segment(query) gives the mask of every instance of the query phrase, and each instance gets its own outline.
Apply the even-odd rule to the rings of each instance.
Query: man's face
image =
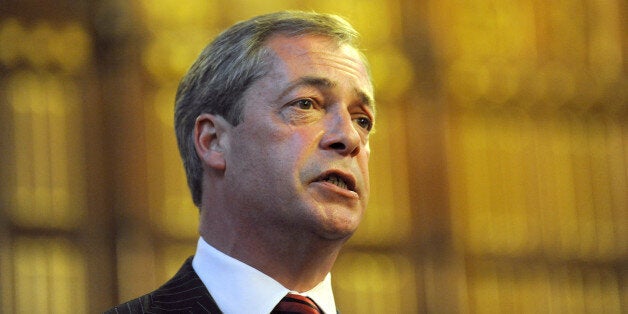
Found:
[[[325,37],[315,36],[285,37],[275,35],[266,44],[275,53],[271,72],[253,84],[244,95],[244,113],[242,122],[231,129],[225,155],[226,160],[225,179],[230,199],[243,216],[256,227],[292,232],[310,232],[327,239],[347,238],[356,230],[366,208],[369,194],[368,160],[369,156],[369,132],[374,122],[373,91],[367,71],[357,51],[349,46],[338,46]]]

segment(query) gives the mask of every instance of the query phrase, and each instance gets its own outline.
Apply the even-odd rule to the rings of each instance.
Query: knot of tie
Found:
[[[321,314],[321,312],[317,305],[310,298],[303,296],[295,294],[289,293],[279,303],[272,311],[271,314],[289,314],[287,313],[296,314]]]

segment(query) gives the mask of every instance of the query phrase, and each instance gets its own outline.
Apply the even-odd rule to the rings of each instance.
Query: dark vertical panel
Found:
[[[116,273],[111,275],[115,280],[115,286],[109,287],[108,292],[114,296],[114,301],[110,305],[141,294],[154,288],[151,263],[147,262],[152,256],[152,248],[147,201],[146,176],[148,170],[145,166],[147,153],[144,135],[145,128],[144,113],[144,104],[147,100],[144,93],[144,80],[141,62],[141,55],[145,33],[136,8],[137,2],[125,1],[99,1],[92,4],[92,21],[96,36],[95,56],[100,80],[99,99],[103,132],[102,145],[99,150],[106,156],[103,161],[108,177],[109,212],[114,216],[113,229],[108,233],[113,237],[108,240],[115,248],[115,254],[109,257],[109,263],[115,265]],[[146,267],[132,267],[138,264]]]
[[[408,91],[404,104],[407,113],[406,127],[409,158],[411,206],[414,217],[415,232],[414,237],[414,255],[421,271],[420,285],[424,294],[421,311],[451,313],[460,312],[458,290],[460,256],[456,255],[453,247],[451,221],[448,198],[446,155],[444,140],[445,136],[444,122],[445,110],[438,73],[439,61],[430,28],[429,3],[425,1],[407,1],[402,1],[403,9],[403,35],[402,44],[412,63],[416,79],[415,89]]]

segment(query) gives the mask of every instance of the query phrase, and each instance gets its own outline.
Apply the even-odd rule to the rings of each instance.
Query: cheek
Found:
[[[364,148],[364,150],[362,158],[360,158],[360,165],[363,170],[363,172],[366,176],[367,181],[368,180],[368,176],[369,170],[368,171],[370,156],[370,147],[368,143],[367,143]]]
[[[322,133],[316,125],[298,126],[289,125],[271,118],[266,120],[266,123],[257,123],[250,120],[247,128],[243,129],[240,133],[235,135],[240,147],[233,149],[237,156],[232,157],[247,161],[247,168],[260,172],[264,172],[267,176],[284,181],[289,177],[299,180],[299,174],[316,153],[318,142]]]
[[[317,131],[317,129],[311,128],[294,128],[292,132],[290,140],[295,158],[299,162],[304,162],[309,159],[316,155],[318,150],[322,131]]]
[[[259,159],[261,171],[273,172],[269,175],[275,175],[284,180],[288,177],[294,177],[299,175],[299,172],[317,147],[308,132],[298,128],[287,127],[285,128],[275,128],[267,132],[259,132],[255,134],[256,149],[249,151],[248,154],[256,154],[255,159]]]
[[[361,156],[358,161],[359,167],[362,174],[364,183],[367,190],[367,191],[370,190],[369,166],[369,164],[370,150],[368,146],[368,144],[365,148],[364,155]]]

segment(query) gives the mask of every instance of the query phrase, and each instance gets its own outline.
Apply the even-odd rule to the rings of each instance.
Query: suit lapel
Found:
[[[104,313],[109,314],[162,313],[166,312],[187,313],[199,313],[222,314],[220,310],[204,285],[192,267],[192,257],[190,257],[172,279],[156,290],[151,293],[112,308]]]
[[[195,313],[222,313],[218,308],[215,302],[202,282],[192,267],[192,257],[190,257],[173,278],[161,287],[152,293],[146,296],[150,298],[150,302],[151,308],[172,311],[176,310],[187,311]]]

